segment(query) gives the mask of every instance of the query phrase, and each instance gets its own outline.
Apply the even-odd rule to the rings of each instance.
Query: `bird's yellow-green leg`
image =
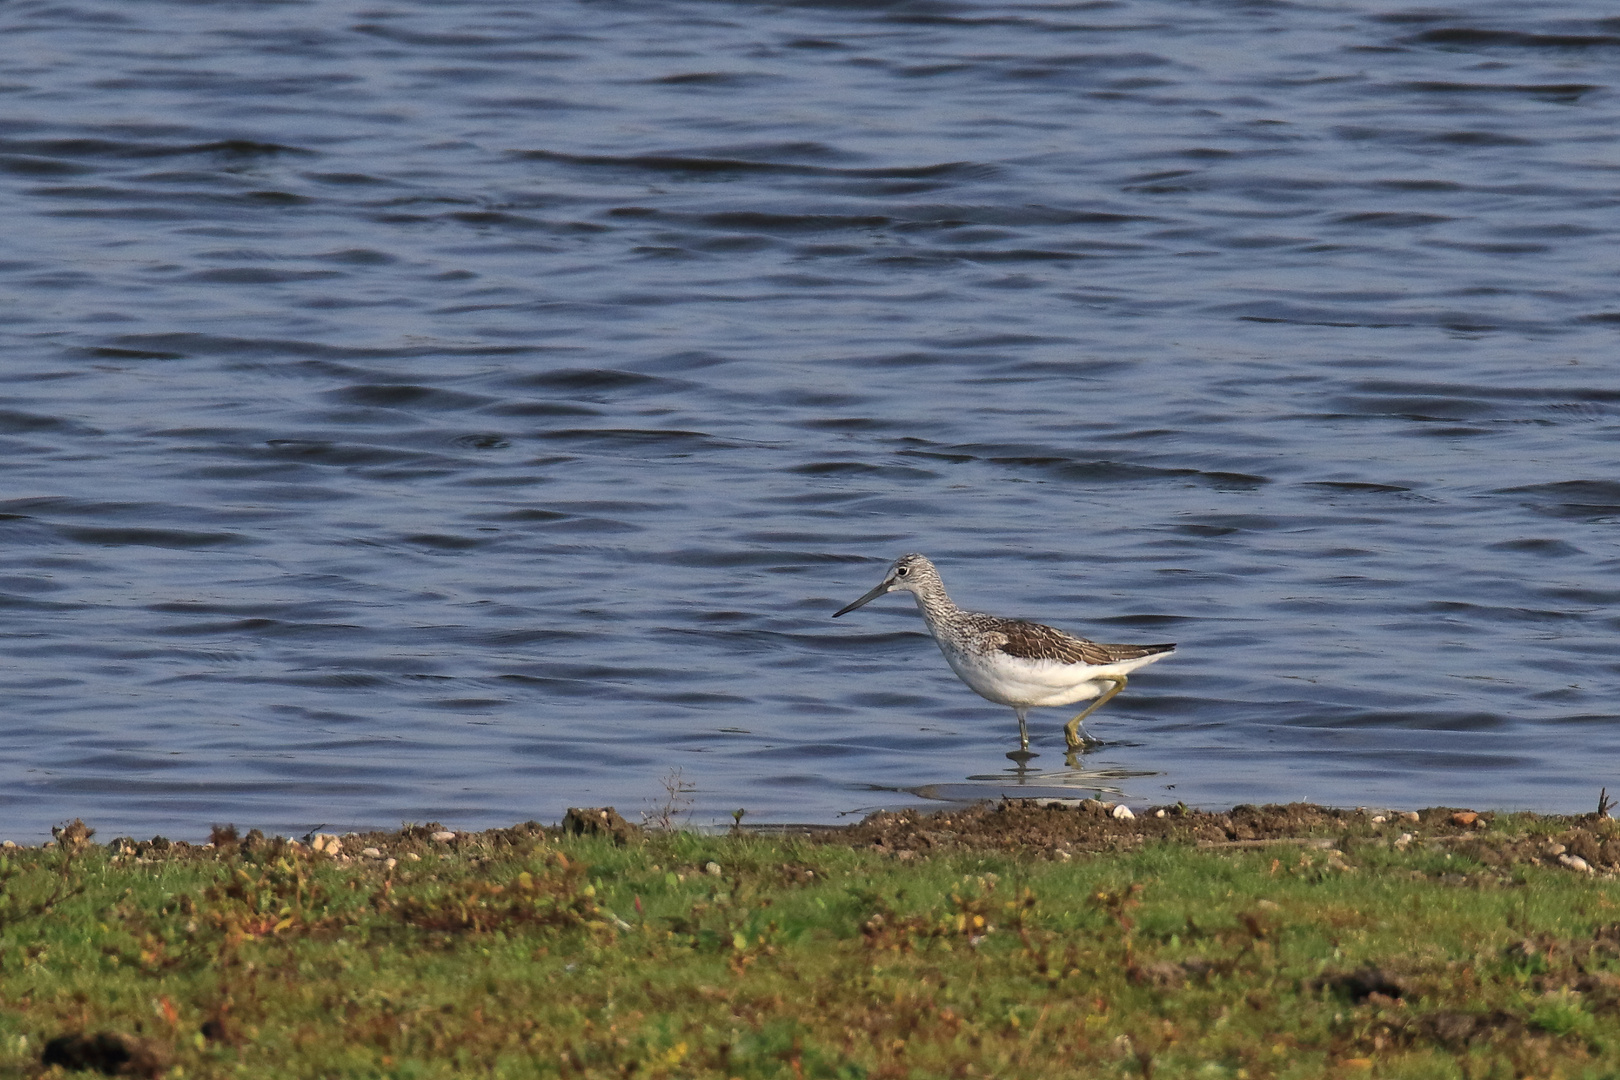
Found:
[[[1065,726],[1066,744],[1071,751],[1083,746],[1079,733],[1080,724],[1090,715],[1125,688],[1128,679],[1123,675],[1106,676],[1098,680],[1113,682],[1113,686],[1094,701],[1089,707],[1069,721]]]
[[[1019,708],[1015,710],[1019,724],[1020,742],[1020,750],[1027,753],[1029,749],[1029,738],[1027,732],[1026,713],[1027,709]]]
[[[1038,755],[1033,753],[1029,750],[1029,742],[1026,719],[1027,707],[1021,707],[1015,706],[1015,713],[1019,721],[1020,747],[1018,751],[1008,752],[1006,756],[1022,765],[1029,760]]]

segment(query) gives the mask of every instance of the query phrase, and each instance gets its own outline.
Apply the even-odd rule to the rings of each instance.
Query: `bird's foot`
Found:
[[[1066,745],[1065,760],[1071,764],[1076,760],[1083,759],[1085,755],[1099,749],[1105,745],[1101,740],[1087,738],[1079,742]]]
[[[1072,731],[1066,731],[1066,748],[1069,753],[1083,752],[1103,745],[1103,741],[1083,729]]]

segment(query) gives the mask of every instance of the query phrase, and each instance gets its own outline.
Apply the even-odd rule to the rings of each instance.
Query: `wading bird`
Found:
[[[1036,756],[1030,752],[1025,713],[1032,707],[1057,706],[1097,698],[1064,726],[1067,746],[1071,752],[1083,747],[1082,721],[1126,687],[1128,674],[1175,651],[1175,644],[1128,645],[1100,643],[1071,635],[1047,625],[962,610],[951,600],[933,563],[925,556],[913,553],[901,556],[890,567],[881,584],[833,614],[837,618],[893,591],[912,592],[929,630],[955,673],[975,692],[990,701],[1012,707],[1019,723],[1020,750],[1006,756],[1020,762]]]

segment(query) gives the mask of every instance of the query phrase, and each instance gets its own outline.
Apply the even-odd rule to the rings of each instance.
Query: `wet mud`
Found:
[[[905,859],[938,852],[995,851],[1061,859],[1087,853],[1126,851],[1157,843],[1182,844],[1211,849],[1239,849],[1284,843],[1329,851],[1333,857],[1352,858],[1359,852],[1382,847],[1403,850],[1419,845],[1471,857],[1490,869],[1538,862],[1583,872],[1620,870],[1620,826],[1605,814],[1546,816],[1528,813],[1505,815],[1448,807],[1409,811],[1331,808],[1305,803],[1260,806],[1240,805],[1226,811],[1196,810],[1179,804],[1136,811],[1089,799],[1080,801],[1006,800],[928,814],[911,811],[877,813],[848,828],[804,832],[823,841],[869,847]]]
[[[1535,863],[1587,874],[1620,872],[1620,825],[1604,812],[1550,817],[1529,812],[1501,814],[1449,807],[1409,811],[1334,808],[1305,803],[1260,806],[1240,805],[1225,811],[1199,810],[1179,804],[1135,810],[1095,800],[1003,800],[924,813],[913,810],[877,812],[853,826],[780,826],[731,829],[734,835],[779,838],[868,849],[903,860],[957,853],[990,852],[1063,860],[1092,854],[1129,851],[1155,844],[1185,845],[1214,850],[1236,850],[1284,844],[1325,852],[1328,858],[1355,861],[1359,853],[1385,848],[1401,851],[1422,847],[1468,857],[1489,873]],[[489,854],[563,836],[604,835],[620,845],[634,844],[651,831],[626,820],[611,807],[570,809],[561,825],[548,826],[532,821],[501,829],[464,833],[433,823],[389,831],[310,835],[301,839],[266,837],[256,829],[242,836],[232,826],[216,826],[208,844],[124,837],[109,842],[114,853],[150,859],[195,857],[233,848],[250,853],[278,846],[303,846],[342,860],[400,858],[461,850]],[[82,830],[71,829],[65,842],[86,843]]]

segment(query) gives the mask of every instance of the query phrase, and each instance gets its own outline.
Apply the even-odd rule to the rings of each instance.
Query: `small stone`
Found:
[[[456,835],[453,831],[445,830],[441,830],[431,834],[431,839],[442,843],[451,841],[455,839]]]
[[[1392,843],[1397,850],[1404,850],[1410,845],[1414,838],[1413,834],[1404,832]]]
[[[704,869],[706,873],[712,876],[719,876],[722,872],[722,867],[716,862],[710,861],[705,864]]]
[[[1577,872],[1590,873],[1594,872],[1591,866],[1580,856],[1561,854],[1557,858],[1559,863],[1569,869]]]
[[[1471,826],[1478,820],[1479,816],[1476,812],[1470,811],[1459,811],[1452,815],[1451,820],[1453,824],[1464,827]]]
[[[0,847],[7,849],[16,849],[18,846],[15,841],[7,840],[0,844]]]
[[[335,857],[342,853],[342,839],[334,834],[317,834],[312,843],[312,849],[318,853],[322,853]]]
[[[1421,819],[1421,815],[1414,811],[1405,811],[1395,815],[1402,820],[1409,823],[1418,823]]]
[[[414,862],[418,862],[422,859],[418,853],[410,852],[405,855],[407,859]]]
[[[1117,820],[1125,821],[1128,820],[1134,820],[1135,816],[1129,808],[1123,804],[1119,804],[1112,809],[1112,816]]]
[[[385,868],[391,870],[395,868],[397,864],[397,859],[390,857],[384,861]]]
[[[367,847],[362,850],[361,854],[366,857],[375,859],[382,857],[382,852],[377,847]]]
[[[1167,816],[1167,811],[1161,807],[1154,812],[1154,818],[1163,818]]]
[[[1565,845],[1555,842],[1547,844],[1546,853],[1550,856],[1557,856],[1565,853],[1567,849]]]
[[[1388,816],[1381,814],[1371,817],[1371,824],[1382,824],[1388,822]]]

